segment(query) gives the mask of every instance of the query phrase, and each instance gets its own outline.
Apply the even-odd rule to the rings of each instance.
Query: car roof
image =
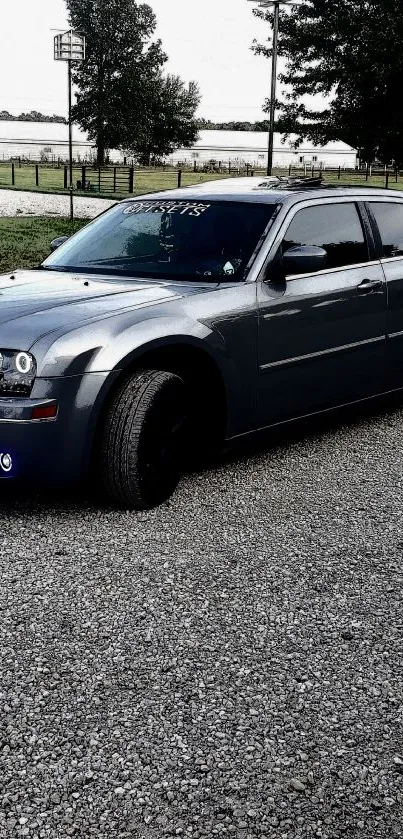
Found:
[[[370,197],[391,197],[403,200],[403,193],[397,190],[385,190],[385,188],[366,186],[327,184],[319,179],[281,179],[262,176],[238,177],[219,179],[189,186],[144,194],[124,199],[125,201],[152,200],[168,199],[173,200],[208,200],[237,201],[255,203],[295,203],[307,198],[315,198],[346,197],[358,200],[364,200]]]

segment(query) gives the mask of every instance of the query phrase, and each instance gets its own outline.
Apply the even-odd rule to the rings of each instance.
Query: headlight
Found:
[[[0,396],[10,395],[23,396],[29,396],[31,392],[35,379],[37,370],[37,366],[34,356],[29,353],[24,351],[0,350]]]

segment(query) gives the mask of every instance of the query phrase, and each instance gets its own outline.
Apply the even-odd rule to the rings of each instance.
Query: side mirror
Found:
[[[56,238],[51,242],[50,247],[51,252],[52,252],[54,251],[70,238],[67,236],[61,236]]]
[[[289,249],[283,254],[282,261],[285,276],[303,274],[307,274],[317,272],[326,268],[328,259],[327,253],[323,248],[312,246],[297,246]]]

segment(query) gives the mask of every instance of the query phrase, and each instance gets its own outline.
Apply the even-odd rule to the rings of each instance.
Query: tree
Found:
[[[160,78],[150,91],[144,107],[144,119],[139,120],[130,108],[126,113],[121,145],[128,154],[135,154],[141,162],[148,164],[151,157],[159,158],[171,153],[176,147],[187,147],[196,141],[198,129],[194,116],[200,100],[197,84],[191,81],[187,88],[184,83],[178,76],[170,75]]]
[[[77,101],[73,109],[73,117],[96,143],[98,165],[103,165],[107,150],[113,148],[129,149],[134,153],[143,154],[145,146],[152,154],[155,139],[157,153],[161,145],[158,121],[165,122],[166,135],[165,144],[169,147],[193,142],[197,134],[194,111],[198,103],[196,84],[189,87],[188,107],[184,108],[183,102],[186,92],[179,78],[174,84],[163,77],[162,70],[167,58],[159,40],[152,40],[156,26],[156,17],[148,5],[131,0],[67,0],[71,26],[86,37],[86,60],[74,68],[73,79],[78,88]],[[174,87],[178,96],[176,105],[183,118],[173,124],[169,117],[173,99],[168,94]],[[158,112],[157,103],[164,109]]]
[[[4,110],[0,112],[0,121],[20,121],[43,122],[61,123],[65,124],[67,122],[65,117],[53,114],[53,116],[45,115],[39,112],[33,111],[27,113],[23,113],[16,116],[10,114],[8,111]]]
[[[399,105],[397,94],[403,85],[403,5],[400,0],[302,0],[301,5],[282,10],[280,23],[281,29],[279,52],[286,60],[286,70],[279,78],[287,87],[284,101],[279,104],[280,115],[277,124],[277,129],[288,134],[295,132],[300,140],[305,137],[318,144],[340,139],[360,150],[363,158],[370,161],[377,157],[385,161],[403,161],[403,110]],[[329,104],[322,109],[309,107],[304,97],[323,96]],[[254,52],[270,56],[272,47],[254,43]],[[257,9],[254,14],[272,23],[272,14]]]
[[[263,132],[267,132],[269,129],[269,121],[267,120],[252,122],[245,122],[233,121],[225,123],[216,123],[202,118],[198,118],[197,123],[199,129],[214,130],[224,130],[240,132],[240,131]]]

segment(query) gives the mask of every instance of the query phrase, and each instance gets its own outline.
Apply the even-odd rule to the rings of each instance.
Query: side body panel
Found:
[[[259,422],[262,426],[301,416],[372,396],[385,390],[387,287],[379,260],[371,258],[371,262],[287,278],[287,280],[270,282],[270,266],[266,274],[268,281],[258,283],[259,328],[258,349],[259,383]],[[280,219],[268,261],[275,259],[289,225],[298,210],[318,206],[319,201],[306,200],[294,207]],[[370,249],[370,258],[375,255]],[[369,291],[364,288],[370,283]]]
[[[388,389],[403,388],[403,258],[390,259],[382,260],[382,266],[387,283],[388,289],[387,347]]]
[[[293,279],[289,283],[281,296],[263,283],[259,287],[260,322],[259,326],[260,424],[277,422],[368,397],[384,389],[385,367],[386,284],[379,264]],[[380,289],[367,297],[361,297],[356,288],[366,279],[380,281]]]
[[[402,221],[403,217],[403,199],[385,194],[385,196],[376,196],[373,201],[368,201],[367,205],[371,219],[388,291],[387,340],[387,389],[398,389],[403,388],[403,224],[397,232],[397,237],[392,248],[389,242],[382,242],[381,232],[378,227],[375,217],[371,209],[371,204],[396,206],[396,218]],[[389,256],[385,258],[384,254],[395,251],[400,255],[394,256]]]

